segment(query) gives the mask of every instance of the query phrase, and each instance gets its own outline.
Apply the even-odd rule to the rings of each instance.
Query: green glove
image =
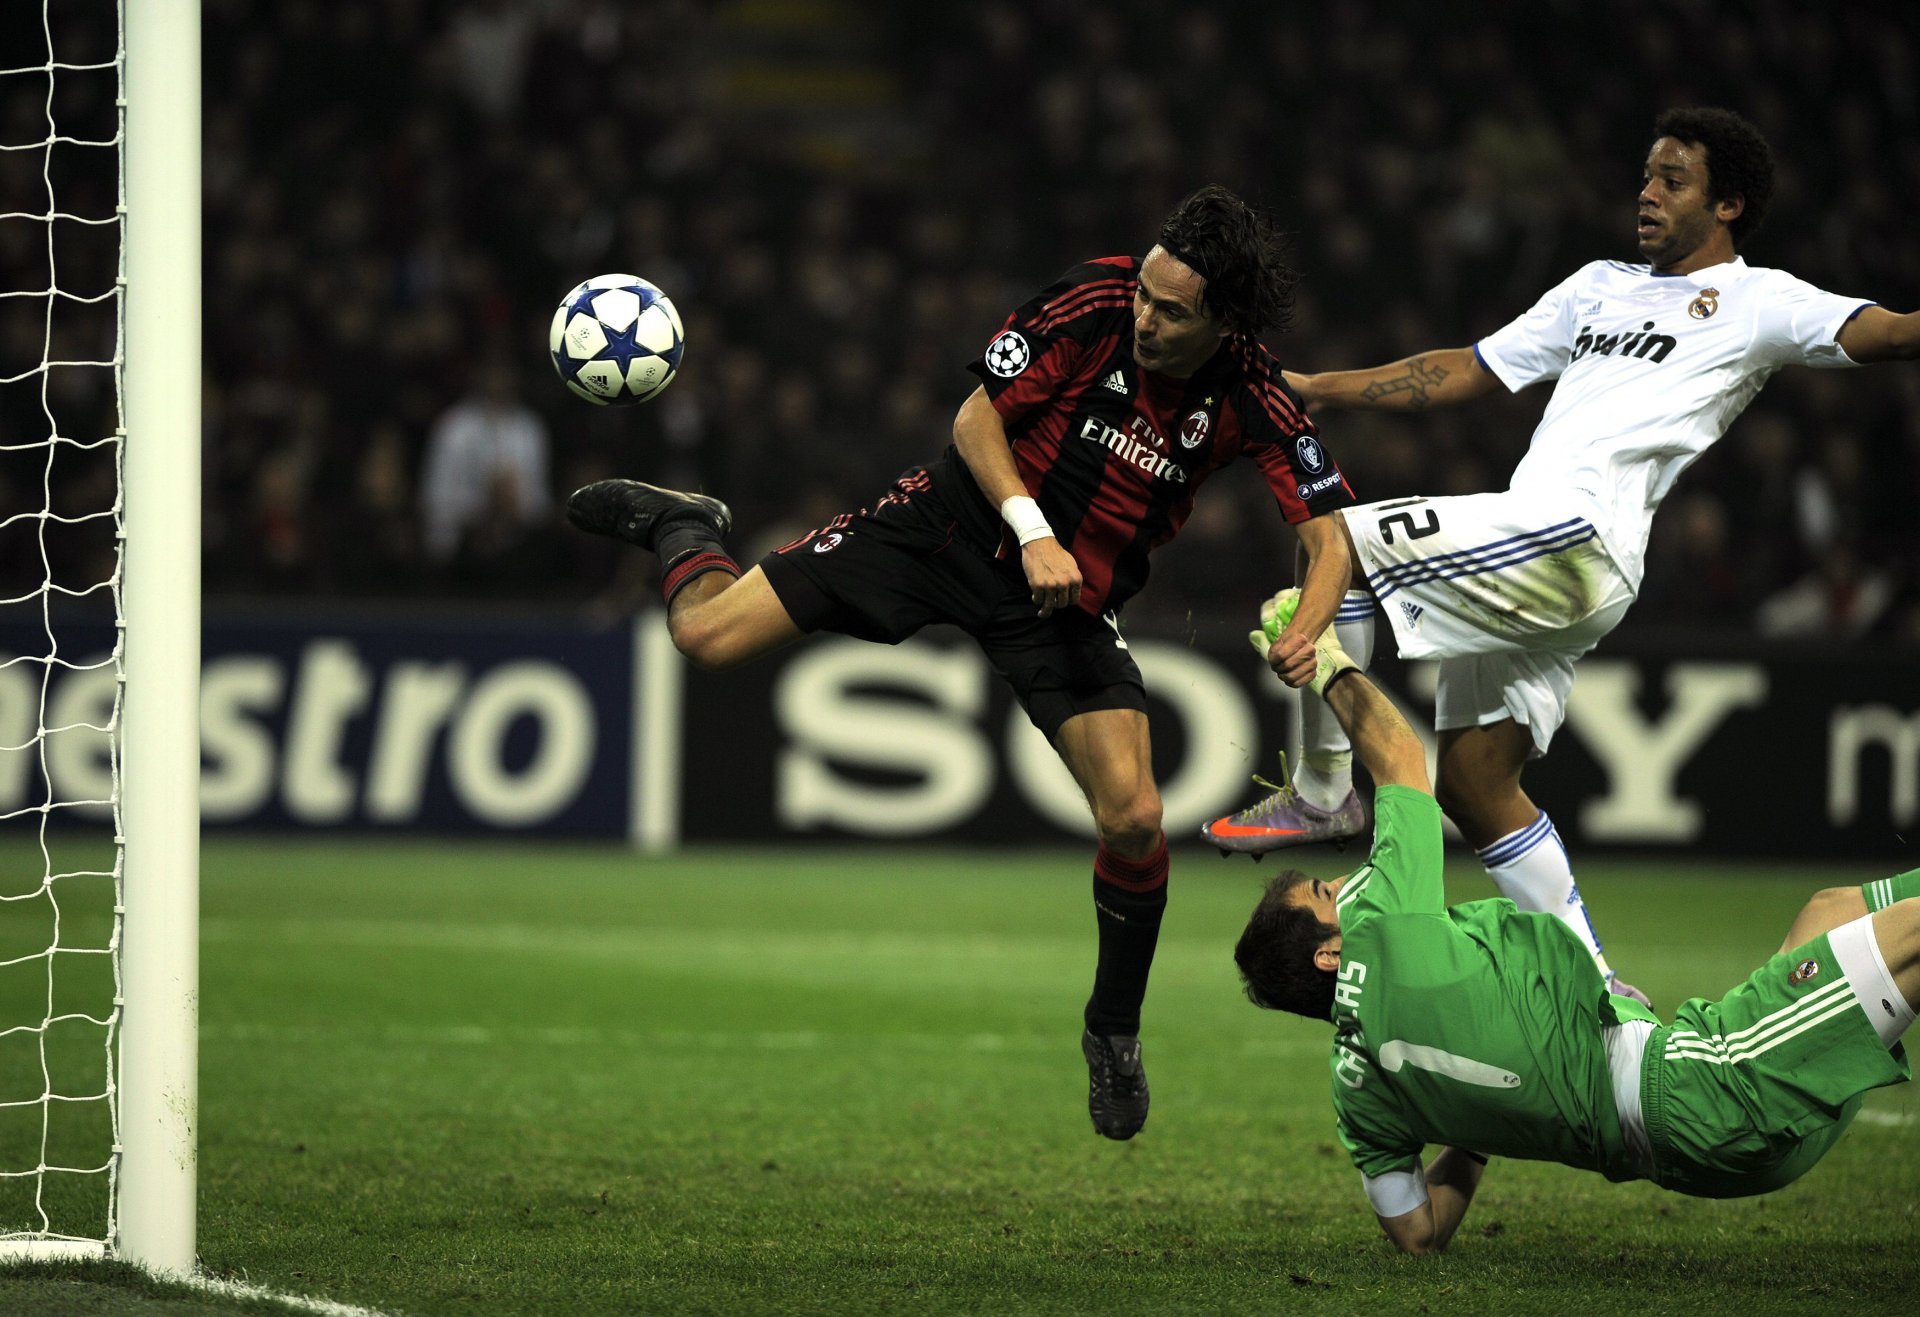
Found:
[[[1289,588],[1274,595],[1262,603],[1259,613],[1261,628],[1248,634],[1249,640],[1263,659],[1272,644],[1291,621],[1299,605],[1300,591],[1296,588]]]
[[[1293,619],[1300,601],[1300,590],[1291,587],[1274,595],[1263,603],[1260,610],[1261,629],[1249,633],[1249,641],[1264,660],[1270,647]],[[1358,666],[1340,645],[1333,627],[1329,625],[1315,640],[1317,670],[1307,686],[1316,694],[1323,694],[1327,685],[1343,672],[1358,670]]]

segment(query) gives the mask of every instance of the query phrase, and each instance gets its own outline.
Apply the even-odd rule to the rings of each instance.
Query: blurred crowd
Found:
[[[742,561],[878,494],[901,467],[937,456],[973,379],[964,370],[1013,307],[1079,258],[1145,250],[1162,215],[1194,185],[1221,181],[1268,208],[1294,236],[1302,281],[1292,328],[1272,346],[1300,370],[1362,366],[1490,333],[1586,260],[1634,257],[1632,215],[1653,115],[1671,103],[1728,104],[1757,121],[1781,158],[1776,209],[1743,255],[1902,311],[1920,307],[1920,248],[1901,198],[1920,196],[1920,17],[1911,5],[1851,14],[1773,0],[1618,9],[1590,4],[1277,6],[1040,0],[946,7],[592,0],[388,0],[380,5],[205,0],[205,572],[211,596],[460,599],[622,609],[647,598],[651,560],[566,530],[557,509],[571,487],[613,472],[717,493],[733,506]],[[1920,367],[1848,372],[1785,371],[1678,487],[1657,519],[1644,597],[1626,625],[1920,643]],[[591,408],[561,389],[544,357],[552,307],[579,279],[612,270],[641,274],[669,291],[686,321],[688,349],[679,379],[641,408]],[[1322,432],[1363,499],[1502,488],[1546,400],[1537,390],[1413,419],[1328,414]],[[1190,611],[1241,610],[1291,577],[1291,537],[1251,468],[1217,477],[1131,612],[1136,625],[1173,624]],[[0,80],[0,118],[15,141],[44,130],[30,80]],[[31,286],[37,254],[0,224],[7,287]],[[31,430],[40,409],[11,384],[0,418]],[[0,474],[8,504],[40,495],[18,469]],[[63,266],[63,281],[88,278],[85,256]]]

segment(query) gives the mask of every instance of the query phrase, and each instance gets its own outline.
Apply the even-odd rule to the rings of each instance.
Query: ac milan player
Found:
[[[1296,687],[1315,673],[1314,640],[1332,621],[1348,584],[1351,554],[1327,513],[1354,502],[1349,487],[1257,334],[1284,326],[1295,279],[1271,223],[1227,190],[1208,186],[1179,204],[1145,257],[1107,257],[1076,266],[1014,313],[970,368],[982,383],[958,410],[952,446],[940,461],[908,471],[878,500],[780,548],[743,575],[721,545],[732,518],[721,501],[620,479],[595,482],[572,495],[568,517],[579,528],[629,541],[661,556],[671,635],[680,651],[702,667],[728,667],[822,630],[896,644],[930,623],[955,623],[974,637],[1085,791],[1099,838],[1092,879],[1100,952],[1081,1045],[1090,1070],[1090,1114],[1101,1135],[1131,1139],[1148,1115],[1148,1087],[1140,1061],[1139,1016],[1166,898],[1168,862],[1140,674],[1121,635],[1118,610],[1147,580],[1149,552],[1179,531],[1205,478],[1242,455],[1258,463],[1307,558],[1298,615],[1273,648],[1275,670]]]

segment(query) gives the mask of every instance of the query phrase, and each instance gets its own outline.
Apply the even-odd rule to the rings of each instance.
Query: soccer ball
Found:
[[[575,394],[596,405],[624,405],[647,401],[662,392],[676,375],[684,349],[684,330],[673,302],[654,284],[631,274],[606,274],[589,279],[576,286],[562,300],[551,322],[549,343],[552,362],[563,383]]]

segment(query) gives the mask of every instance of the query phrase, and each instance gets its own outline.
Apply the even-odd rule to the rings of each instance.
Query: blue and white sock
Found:
[[[1568,925],[1589,949],[1604,976],[1611,980],[1613,974],[1602,953],[1602,946],[1589,913],[1575,883],[1566,849],[1550,818],[1542,810],[1531,823],[1476,852],[1496,888],[1522,910],[1552,913]]]
[[[1323,810],[1337,810],[1352,790],[1352,753],[1350,740],[1324,701],[1304,692],[1301,700],[1302,746],[1301,761],[1293,777],[1294,786],[1305,801]],[[1364,590],[1348,590],[1335,616],[1335,633],[1341,645],[1363,672],[1370,666],[1374,645],[1377,613],[1373,594]]]

